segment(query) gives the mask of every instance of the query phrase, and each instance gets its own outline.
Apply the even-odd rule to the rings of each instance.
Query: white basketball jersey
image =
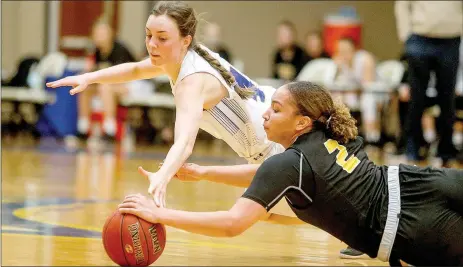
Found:
[[[203,58],[194,51],[190,49],[183,60],[177,81],[180,81],[189,75],[202,72],[208,73],[217,78],[228,91],[229,95],[218,103],[215,107],[204,111],[201,123],[200,128],[217,138],[225,141],[239,156],[244,158],[250,163],[261,163],[267,158],[273,155],[284,151],[283,146],[268,140],[263,127],[263,114],[271,104],[271,98],[276,89],[269,87],[259,86],[253,81],[237,70],[229,63],[218,55],[204,46],[200,46],[220,62],[222,66],[233,74],[239,86],[244,87],[249,87],[254,86],[257,92],[253,98],[243,100],[227,83],[217,70],[216,70]],[[173,93],[175,93],[175,86],[171,79],[170,81]]]

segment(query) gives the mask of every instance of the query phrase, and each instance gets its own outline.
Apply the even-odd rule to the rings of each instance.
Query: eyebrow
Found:
[[[158,33],[165,33],[168,31],[161,30],[159,31],[156,32]],[[150,32],[151,32],[149,28],[145,27],[146,30]]]
[[[282,105],[279,101],[275,100],[272,100],[272,104],[278,104],[282,106]]]

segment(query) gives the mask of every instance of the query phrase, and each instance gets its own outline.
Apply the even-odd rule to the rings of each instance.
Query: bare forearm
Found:
[[[203,235],[215,237],[229,237],[233,235],[232,228],[233,220],[228,211],[208,212],[191,212],[167,209],[165,209],[159,219],[159,223],[190,232]]]
[[[150,59],[146,59],[138,62],[125,63],[117,65],[97,71],[85,74],[90,84],[95,83],[105,84],[118,83],[123,83],[128,82],[133,80],[146,79],[153,78],[157,76],[161,75],[165,72],[158,67],[152,65]]]
[[[241,187],[249,187],[254,176],[256,172],[260,165],[258,164],[243,164],[245,165],[222,166],[202,166],[203,170],[199,179],[219,183]]]
[[[84,74],[90,84],[108,84],[123,83],[138,79],[136,63],[125,63],[110,67],[100,70]]]
[[[183,141],[176,141],[169,151],[166,157],[162,166],[158,171],[162,176],[168,178],[166,179],[171,179],[185,162],[191,154],[191,148],[188,148],[188,143]]]

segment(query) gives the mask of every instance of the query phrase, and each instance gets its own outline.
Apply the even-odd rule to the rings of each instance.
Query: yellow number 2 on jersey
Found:
[[[329,154],[331,154],[337,150],[338,150],[338,152],[336,156],[336,163],[343,168],[346,172],[351,173],[352,173],[355,168],[359,165],[360,161],[358,158],[353,155],[347,160],[346,160],[348,156],[347,150],[345,146],[339,144],[336,140],[328,139],[324,144]]]

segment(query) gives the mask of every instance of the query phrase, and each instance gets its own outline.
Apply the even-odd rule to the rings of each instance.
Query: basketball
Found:
[[[155,262],[162,254],[166,243],[166,233],[164,225],[160,224],[152,224],[136,216],[129,214],[121,214],[117,209],[113,214],[108,217],[104,225],[102,235],[103,243],[106,253],[112,261],[121,266],[148,266]]]

